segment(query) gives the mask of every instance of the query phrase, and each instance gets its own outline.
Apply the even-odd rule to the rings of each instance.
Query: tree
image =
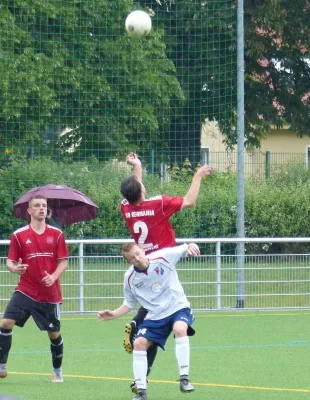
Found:
[[[200,159],[200,145],[201,127],[205,119],[216,120],[229,148],[236,145],[236,0],[217,0],[207,1],[141,0],[141,5],[128,0],[73,0],[68,2],[33,0],[7,0],[0,3],[0,29],[0,143],[9,155],[14,147],[27,149],[32,157],[35,145],[40,146],[40,152],[58,152],[61,156],[71,150],[77,159],[93,155],[101,159],[123,154],[128,150],[144,150],[157,149],[172,163],[182,163],[187,157],[195,165]],[[280,126],[286,122],[300,135],[309,135],[309,104],[310,82],[309,75],[310,21],[308,0],[245,0],[245,68],[246,146],[259,147],[260,141],[268,132],[272,125]],[[124,31],[125,16],[135,8],[147,8],[154,13],[152,34],[142,40],[129,38]]]
[[[131,0],[108,1],[102,0],[74,1],[8,0],[1,3],[0,28],[0,68],[1,72],[0,87],[0,142],[6,148],[39,146],[42,153],[44,141],[47,148],[57,141],[57,145],[64,153],[74,147],[74,157],[85,157],[93,154],[101,159],[123,153],[134,146],[138,148],[144,138],[143,147],[148,148],[161,141],[160,127],[170,105],[171,98],[182,98],[182,92],[176,78],[174,65],[167,57],[160,30],[142,40],[129,38],[124,29],[125,16],[134,8]]]
[[[236,19],[237,1],[216,0],[203,2],[194,0],[180,2],[169,0],[150,0],[142,3],[153,8],[165,30],[164,38],[169,52],[169,56],[176,66],[178,78],[185,95],[185,102],[176,101],[174,110],[176,118],[172,120],[170,134],[170,148],[181,148],[181,162],[188,156],[193,161],[199,159],[201,126],[206,118],[218,121],[220,129],[225,136],[225,140],[228,148],[232,148],[237,144],[236,123]],[[288,123],[298,136],[310,135],[310,115],[309,111],[310,99],[310,64],[309,60],[310,38],[310,8],[308,0],[244,0],[245,65],[245,145],[249,147],[259,147],[261,139],[267,135],[271,127]]]
[[[269,1],[245,0],[244,8],[245,30],[245,76],[246,145],[259,147],[261,139],[267,135],[271,126],[281,127],[285,123],[289,124],[291,129],[295,131],[298,136],[310,135],[310,65],[309,60],[310,38],[310,9],[308,0],[285,0]],[[232,145],[236,143],[235,137],[226,138]]]
[[[171,115],[169,128],[166,133],[167,139],[169,143],[171,163],[181,163],[187,158],[195,164],[200,161],[201,141],[201,131],[202,125],[207,118],[218,122],[223,133],[228,136],[235,132],[236,82],[236,29],[235,10],[229,0],[210,1],[190,0],[192,1],[146,0],[141,2],[144,6],[152,9],[155,14],[153,20],[157,26],[163,26],[165,33],[163,38],[167,46],[169,57],[176,67],[177,75],[186,100],[175,99]]]

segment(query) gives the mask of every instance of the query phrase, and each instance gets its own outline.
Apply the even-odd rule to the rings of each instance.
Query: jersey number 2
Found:
[[[153,243],[145,243],[148,233],[148,228],[145,222],[141,221],[138,221],[134,223],[133,230],[134,228],[134,233],[138,234],[140,233],[139,239],[138,240],[138,244],[144,249],[148,249],[152,247],[153,247]]]

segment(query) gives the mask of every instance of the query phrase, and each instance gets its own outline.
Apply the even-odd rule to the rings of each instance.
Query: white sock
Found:
[[[189,375],[189,366],[190,354],[189,337],[187,336],[183,336],[185,337],[180,337],[175,339],[176,347],[175,349],[176,357],[178,364],[180,376],[183,375]]]
[[[147,358],[147,352],[145,351],[135,351],[134,349],[133,354],[133,368],[135,381],[138,389],[146,389],[146,385],[147,365],[148,367]]]

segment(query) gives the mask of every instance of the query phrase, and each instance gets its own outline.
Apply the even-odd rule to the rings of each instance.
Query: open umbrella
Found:
[[[98,206],[89,198],[83,193],[65,185],[60,185],[48,184],[48,185],[36,187],[31,189],[25,193],[23,195],[14,205],[13,211],[12,213],[15,217],[29,221],[30,217],[27,212],[28,202],[33,196],[42,195],[48,199],[48,207],[53,210],[53,216],[58,220],[60,224],[67,226],[77,222],[89,220],[96,218],[98,210]]]

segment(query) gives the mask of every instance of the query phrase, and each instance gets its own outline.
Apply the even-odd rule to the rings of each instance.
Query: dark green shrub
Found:
[[[20,156],[14,156],[0,174],[2,200],[0,207],[2,217],[0,221],[1,239],[8,239],[14,229],[26,223],[11,216],[14,202],[26,191],[33,187],[51,183],[68,185],[86,193],[99,207],[98,219],[76,224],[63,228],[67,238],[129,238],[130,234],[122,218],[119,210],[121,198],[119,187],[123,178],[131,173],[131,168],[124,163],[115,161],[99,162],[93,158],[83,162],[57,162],[49,158],[38,158],[30,160]],[[294,167],[287,167],[286,173],[282,168],[267,181],[252,179],[247,179],[245,191],[245,229],[247,237],[301,237],[310,235],[309,213],[310,209],[310,174],[306,169],[299,170]],[[203,180],[196,206],[192,209],[184,210],[174,215],[171,220],[178,238],[195,238],[234,237],[236,233],[237,201],[237,175],[232,173],[215,173]],[[164,193],[171,196],[184,196],[189,189],[194,171],[193,172],[188,164],[179,169],[175,166],[170,181],[162,184],[158,177],[145,173],[144,183],[150,196]],[[308,245],[260,245],[247,245],[247,251],[260,253],[269,252],[288,251],[293,248],[303,250],[308,249]],[[91,245],[92,252],[108,251],[113,254],[119,254],[120,246],[104,247]],[[234,253],[236,247],[231,244],[223,247],[223,252]],[[204,246],[204,251],[214,250],[214,246]],[[76,253],[78,248],[72,247],[72,252]]]

